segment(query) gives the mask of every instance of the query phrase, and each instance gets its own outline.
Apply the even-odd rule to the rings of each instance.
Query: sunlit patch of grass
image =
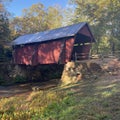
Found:
[[[114,93],[120,92],[120,89],[116,88],[118,87],[114,87],[112,90],[113,94]]]
[[[110,97],[112,95],[112,91],[105,91],[104,92],[103,91],[101,95],[103,96],[101,97]]]
[[[116,84],[110,84],[110,85],[98,86],[97,90],[98,89],[99,90],[108,89],[112,88],[116,86]]]
[[[57,91],[38,91],[40,92],[35,92],[31,93],[31,95],[27,98],[20,96],[22,97],[12,97],[8,99],[9,98],[6,98],[0,99],[0,119],[3,120],[28,120],[32,118],[38,120],[38,118],[41,117],[41,116],[45,109],[48,105],[54,103],[54,102],[58,102],[62,101],[63,97],[64,99],[65,93],[62,93],[62,90],[61,92]],[[40,116],[38,117],[36,116]]]
[[[117,84],[118,83],[114,84],[111,83],[112,84],[98,86],[97,85],[95,95],[99,95],[104,98],[110,97],[119,92],[120,91],[119,86],[120,84],[119,83]]]
[[[61,119],[62,120],[62,118],[66,117],[66,115],[70,116],[72,112],[73,110],[74,112],[73,108],[75,104],[74,98],[68,96],[64,97],[61,101],[54,101],[48,104],[44,109],[41,115],[39,114],[34,115],[33,117],[37,119],[36,120],[40,119],[45,120],[50,120],[50,119],[54,120]]]

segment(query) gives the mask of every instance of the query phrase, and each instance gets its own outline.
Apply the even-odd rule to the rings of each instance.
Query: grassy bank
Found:
[[[0,99],[0,119],[3,120],[86,120],[119,120],[120,118],[120,88],[120,82],[119,78],[115,77],[112,78],[114,79],[110,79],[106,77],[101,77],[101,78],[94,80],[88,80],[84,81],[82,80],[79,82],[75,84],[60,87],[44,91],[41,91],[33,92],[29,95],[25,95],[7,98],[4,98]]]

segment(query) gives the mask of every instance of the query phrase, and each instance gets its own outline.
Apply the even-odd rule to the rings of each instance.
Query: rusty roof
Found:
[[[12,45],[19,45],[26,44],[35,43],[39,42],[39,43],[48,41],[55,40],[62,38],[69,37],[76,35],[80,29],[81,29],[88,23],[84,22],[79,23],[75,24],[72,25],[59,28],[51,30],[49,30],[42,32],[38,32],[33,34],[29,34],[23,35],[19,37],[12,42]]]

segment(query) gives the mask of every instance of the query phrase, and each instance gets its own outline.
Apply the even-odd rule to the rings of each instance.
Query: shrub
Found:
[[[14,82],[17,83],[22,83],[26,82],[26,78],[22,76],[18,75],[14,78]]]

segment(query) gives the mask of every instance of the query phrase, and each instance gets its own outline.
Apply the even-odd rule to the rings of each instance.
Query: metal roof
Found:
[[[12,42],[12,45],[16,45],[27,44],[40,42],[44,42],[52,40],[55,40],[61,38],[73,36],[76,34],[77,34],[78,31],[83,28],[83,26],[87,24],[86,22],[83,22],[75,24],[68,26],[59,28],[51,30],[48,30],[43,32],[39,32],[32,34],[27,34],[19,37]]]

